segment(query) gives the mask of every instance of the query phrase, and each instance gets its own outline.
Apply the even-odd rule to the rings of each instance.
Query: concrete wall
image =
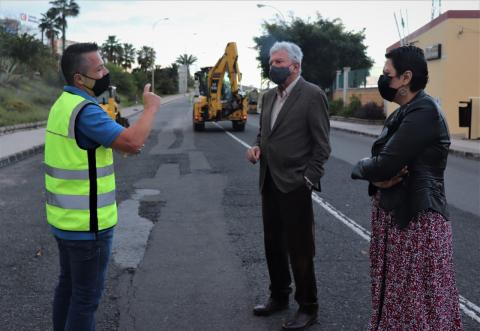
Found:
[[[371,88],[351,88],[347,90],[347,103],[349,102],[352,95],[356,95],[360,100],[363,105],[369,102],[374,102],[381,107],[383,104],[383,100],[378,91],[377,87],[373,87]],[[334,90],[333,97],[334,100],[343,98],[343,89]]]

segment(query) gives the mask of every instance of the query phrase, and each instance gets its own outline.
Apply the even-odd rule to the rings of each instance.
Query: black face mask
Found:
[[[399,89],[392,88],[389,86],[390,82],[393,78],[387,75],[381,75],[378,80],[378,88],[380,95],[381,93],[382,98],[390,102],[392,102],[394,99],[398,90]]]
[[[94,85],[91,89],[96,97],[100,96],[103,92],[107,90],[110,85],[110,76],[108,72],[106,75],[99,79],[95,79],[84,74],[82,74],[82,75],[95,81]]]
[[[278,85],[282,85],[288,78],[291,74],[289,67],[281,67],[271,66],[270,68],[269,75],[270,79],[276,84]]]

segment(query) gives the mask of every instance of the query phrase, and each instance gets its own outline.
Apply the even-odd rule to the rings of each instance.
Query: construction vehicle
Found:
[[[129,122],[127,118],[122,117],[117,104],[121,102],[117,94],[115,86],[109,86],[109,88],[99,96],[98,95],[97,100],[100,105],[111,118],[121,125],[125,127],[129,127]]]
[[[193,129],[196,131],[201,131],[205,129],[205,122],[231,121],[233,129],[237,131],[244,131],[247,119],[248,107],[248,100],[242,94],[239,89],[239,84],[241,80],[241,74],[238,67],[238,54],[235,42],[229,42],[226,47],[224,54],[213,67],[203,67],[200,71],[196,72],[194,76],[198,86],[198,95],[193,106]]]

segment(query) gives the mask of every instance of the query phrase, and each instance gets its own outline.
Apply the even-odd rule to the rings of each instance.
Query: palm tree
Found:
[[[44,39],[44,32],[50,28],[51,22],[47,15],[46,14],[42,14],[41,13],[42,17],[38,26],[41,32],[41,41],[43,45]]]
[[[198,60],[197,57],[193,56],[194,55],[189,55],[185,53],[177,57],[176,62],[177,63],[182,65],[186,65],[187,69],[187,77],[190,77],[189,67]]]
[[[39,27],[41,31],[42,35],[42,43],[43,45],[43,40],[44,32],[50,43],[52,51],[52,54],[55,54],[55,39],[59,34],[59,29],[61,28],[60,21],[57,16],[57,12],[54,8],[50,8],[44,15],[43,13],[40,22]]]
[[[46,36],[50,41],[50,46],[52,50],[52,54],[56,54],[55,39],[59,37],[60,31],[54,28],[52,29],[46,30]]]
[[[79,5],[73,0],[54,0],[50,2],[57,13],[61,27],[62,33],[62,54],[65,49],[66,39],[67,17],[74,17],[78,16],[79,12]]]
[[[128,43],[124,43],[123,46],[123,55],[120,63],[124,70],[130,69],[135,61],[135,57],[136,51],[133,46],[133,45]]]
[[[155,62],[156,53],[154,49],[150,47],[146,46],[144,46],[139,50],[137,52],[137,61],[143,71],[148,71],[148,69],[152,67]]]
[[[101,49],[102,56],[110,63],[119,64],[121,61],[121,59],[123,51],[122,46],[116,36],[112,35],[108,36],[107,40],[102,44]]]

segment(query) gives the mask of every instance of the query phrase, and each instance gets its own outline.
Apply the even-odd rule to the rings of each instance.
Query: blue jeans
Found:
[[[113,235],[113,230],[106,233],[97,235],[97,240],[66,240],[55,237],[57,241],[59,249],[60,265],[60,272],[59,281],[55,291],[53,306],[53,321],[54,331],[95,331],[95,313],[98,307],[103,291],[109,257],[110,258]]]

